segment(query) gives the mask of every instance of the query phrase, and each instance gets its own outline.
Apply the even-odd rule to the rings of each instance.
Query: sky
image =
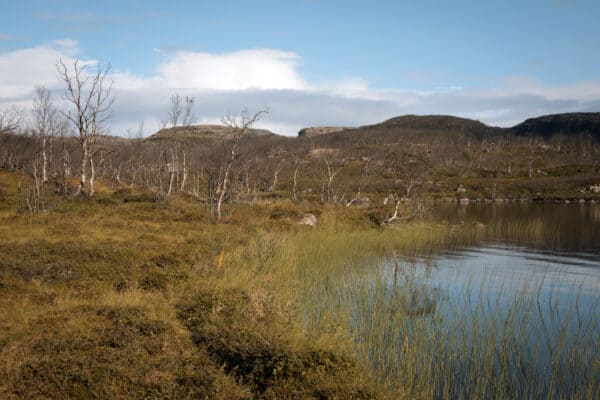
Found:
[[[554,0],[421,1],[283,0],[191,1],[125,0],[115,1],[33,0],[0,0],[0,13],[4,16],[0,29],[0,108],[15,107],[30,110],[36,85],[49,87],[59,107],[65,107],[64,88],[55,67],[59,58],[68,64],[81,59],[89,68],[109,66],[115,100],[108,127],[112,134],[128,136],[143,122],[145,136],[154,133],[167,118],[171,95],[177,93],[194,98],[197,123],[218,123],[224,115],[239,114],[242,109],[256,110],[269,106],[272,112],[256,125],[288,136],[307,126],[355,126],[376,123],[402,114],[447,114],[476,119],[493,126],[511,126],[527,118],[553,113],[600,110],[600,1]]]

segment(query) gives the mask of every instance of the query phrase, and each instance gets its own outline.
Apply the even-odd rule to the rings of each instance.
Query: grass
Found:
[[[449,247],[474,242],[498,233],[544,242],[548,226],[542,224],[490,226],[483,231],[470,224],[414,222],[384,229],[378,226],[381,210],[360,210],[279,200],[254,206],[237,205],[219,225],[207,221],[203,205],[181,195],[161,204],[140,193],[99,188],[97,199],[62,200],[48,192],[52,212],[31,216],[19,210],[22,194],[18,187],[28,184],[26,176],[0,171],[0,398],[154,398],[267,399],[506,398],[518,397],[591,398],[600,396],[598,334],[592,329],[576,329],[577,337],[568,331],[581,322],[577,294],[556,317],[544,341],[532,343],[527,340],[532,330],[544,332],[537,305],[540,299],[525,292],[506,307],[483,296],[470,301],[452,302],[444,294],[445,288],[420,285],[428,267],[413,263]],[[304,211],[318,215],[319,226],[315,229],[295,224]],[[553,351],[544,376],[538,368],[549,343]]]
[[[216,265],[220,254],[234,254],[270,227],[285,234],[299,228],[279,217],[271,218],[269,209],[242,209],[230,214],[222,224],[208,223],[202,206],[182,196],[161,205],[144,199],[124,202],[109,191],[100,190],[97,199],[62,200],[47,193],[54,206],[50,213],[30,215],[21,211],[19,185],[27,184],[27,177],[0,171],[4,197],[0,204],[0,353],[0,398],[82,398],[126,399],[151,398],[270,399],[303,398],[358,399],[385,398],[386,394],[373,380],[351,351],[324,341],[310,342],[288,317],[287,306],[268,294],[268,286],[241,282],[228,282]],[[249,368],[249,359],[257,368]]]
[[[443,226],[433,227],[429,224],[415,224],[395,230],[354,229],[350,226],[329,226],[316,231],[304,231],[285,239],[278,236],[264,237],[245,248],[230,261],[225,273],[228,280],[258,280],[267,277],[278,284],[275,289],[278,298],[287,299],[296,306],[296,316],[308,336],[340,337],[351,342],[354,350],[380,382],[394,389],[397,395],[409,398],[593,398],[600,396],[600,330],[598,326],[600,299],[592,296],[591,304],[581,307],[582,300],[575,286],[569,296],[560,296],[562,278],[556,275],[556,285],[541,294],[542,282],[523,284],[513,281],[517,295],[505,289],[497,289],[492,274],[475,289],[468,282],[449,297],[450,283],[434,286],[425,285],[429,265],[399,260],[396,283],[392,284],[394,271],[381,265],[395,251],[400,260],[425,259],[441,248],[477,240],[479,229],[467,227],[456,230]],[[509,226],[503,225],[491,231],[511,235],[520,241],[543,240],[539,227]],[[250,261],[265,258],[264,254],[273,254],[267,263]]]

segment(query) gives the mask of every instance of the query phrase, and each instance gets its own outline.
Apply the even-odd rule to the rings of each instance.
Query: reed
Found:
[[[472,242],[481,234],[474,229],[456,229],[428,224],[415,224],[392,230],[350,229],[337,226],[299,232],[283,238],[266,233],[233,258],[243,259],[243,271],[235,267],[228,270],[228,280],[260,280],[267,276],[276,283],[277,296],[294,305],[296,317],[306,333],[315,338],[333,334],[351,340],[355,352],[367,365],[381,384],[411,398],[591,398],[600,396],[600,297],[579,292],[574,286],[566,297],[561,275],[547,277],[554,285],[538,281],[497,283],[493,274],[478,283],[464,282],[457,289],[455,281],[433,284],[428,278],[433,266],[426,261],[445,248]],[[500,228],[517,238],[531,240],[539,237],[540,227],[530,226],[526,229],[507,225]]]

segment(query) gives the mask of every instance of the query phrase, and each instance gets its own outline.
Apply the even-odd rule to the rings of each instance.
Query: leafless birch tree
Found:
[[[109,116],[108,112],[114,101],[111,96],[112,82],[107,82],[109,67],[102,69],[98,66],[95,72],[88,74],[88,68],[76,59],[70,69],[61,59],[57,64],[57,69],[66,86],[65,93],[66,100],[72,105],[72,110],[63,114],[74,126],[77,133],[77,139],[82,153],[80,165],[80,181],[77,194],[84,193],[87,181],[88,167],[90,163],[94,145],[97,137],[100,133],[101,128]],[[88,194],[92,197],[94,190],[92,185]]]
[[[23,115],[22,111],[18,109],[13,107],[14,108],[0,109],[0,133],[11,133],[17,130],[22,120]]]
[[[229,150],[223,163],[223,173],[217,187],[218,198],[216,207],[217,219],[222,218],[222,205],[225,199],[229,194],[230,179],[235,160],[238,154],[239,146],[241,141],[256,122],[263,116],[270,111],[269,108],[266,108],[251,114],[248,110],[243,110],[239,117],[234,117],[230,115],[222,119],[222,123],[232,129],[233,132]]]
[[[40,141],[40,156],[41,178],[42,182],[47,182],[48,178],[48,163],[49,165],[48,143],[58,130],[60,121],[57,117],[57,111],[53,103],[50,92],[45,86],[38,86],[35,90],[36,95],[33,108],[34,125],[34,129]]]
[[[183,126],[188,126],[194,123],[195,117],[193,112],[195,101],[194,97],[188,96],[184,98],[177,93],[172,95],[170,100],[171,104],[168,116],[168,122],[171,127],[175,127],[179,125],[181,119]]]

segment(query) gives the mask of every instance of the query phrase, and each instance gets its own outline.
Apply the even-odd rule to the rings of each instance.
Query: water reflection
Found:
[[[384,274],[391,286],[398,276],[409,275],[411,282],[408,293],[416,297],[406,303],[436,302],[431,315],[423,315],[431,325],[430,331],[447,332],[451,339],[444,346],[445,360],[451,360],[456,370],[466,370],[482,353],[481,349],[492,349],[495,369],[504,361],[509,372],[507,384],[525,390],[527,386],[520,381],[535,380],[536,396],[552,397],[556,390],[563,396],[570,397],[582,383],[596,382],[598,377],[586,376],[598,372],[600,344],[600,322],[598,311],[600,307],[600,206],[593,204],[531,204],[477,205],[438,207],[430,217],[433,221],[449,224],[462,234],[454,247],[445,249],[431,255],[402,260],[400,268],[397,259],[392,258],[385,263]],[[471,383],[457,376],[452,383],[456,388],[458,397],[472,392]],[[520,390],[515,388],[517,397],[527,398]],[[478,343],[479,351],[469,347],[472,342]],[[403,361],[400,356],[397,361],[401,367]],[[490,342],[481,344],[481,338]]]
[[[532,249],[582,253],[586,257],[588,253],[600,255],[600,204],[590,204],[510,203],[508,204],[484,204],[452,205],[437,207],[430,213],[429,220],[440,221],[459,226],[471,226],[475,224],[482,224],[476,238],[478,242],[489,242],[499,244],[515,244]]]

